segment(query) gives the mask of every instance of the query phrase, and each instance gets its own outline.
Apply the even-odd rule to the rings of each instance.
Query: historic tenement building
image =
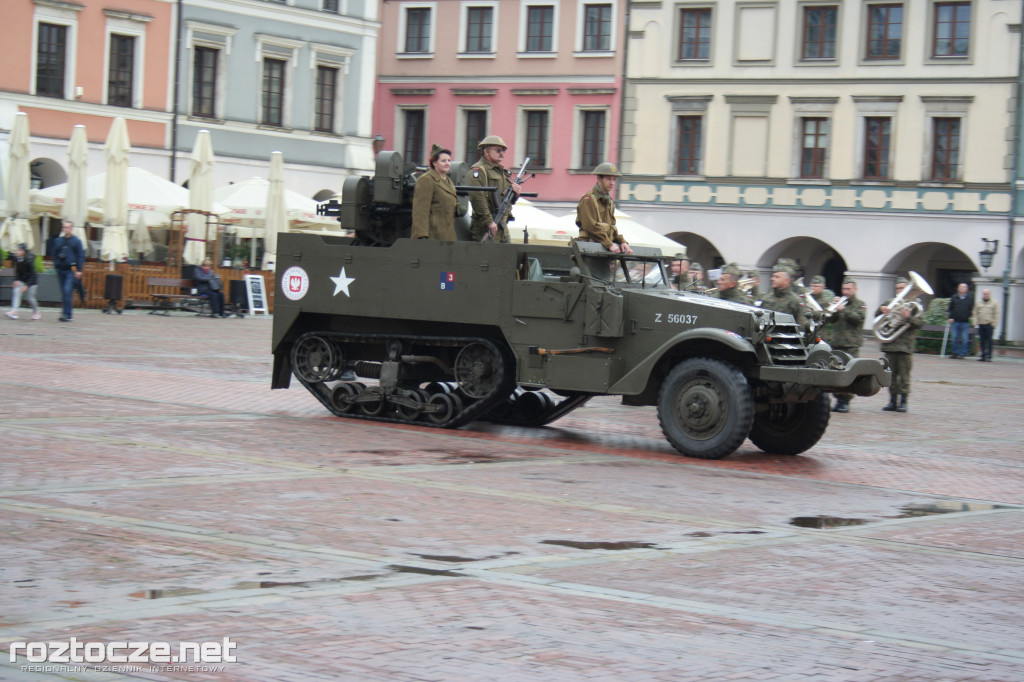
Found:
[[[806,275],[824,274],[834,289],[845,272],[859,279],[861,296],[872,306],[891,297],[894,277],[912,269],[922,274],[940,295],[948,295],[962,279],[990,288],[1001,301],[1008,257],[1012,276],[1022,275],[1020,237],[1007,249],[1013,226],[1012,182],[1018,165],[1014,141],[1021,113],[1016,96],[1021,64],[1021,3],[1015,0],[799,1],[639,1],[630,4],[627,31],[627,70],[621,164],[625,174],[619,203],[639,219],[686,244],[693,256],[709,266],[728,260],[766,272],[779,256],[797,259]],[[1013,282],[1008,339],[1024,339],[1024,291]],[[1001,241],[991,266],[982,268],[983,238]]]

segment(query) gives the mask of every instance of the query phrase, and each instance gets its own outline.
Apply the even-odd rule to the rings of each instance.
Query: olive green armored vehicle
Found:
[[[288,388],[292,375],[337,416],[454,428],[479,420],[537,427],[552,422],[598,395],[620,395],[625,405],[656,406],[664,436],[682,455],[710,459],[728,456],[747,438],[765,452],[793,455],[816,445],[830,421],[828,392],[841,391],[869,397],[891,382],[888,368],[878,360],[851,357],[817,341],[813,329],[799,328],[792,316],[671,288],[661,251],[637,247],[632,255],[610,254],[598,244],[577,242],[569,246],[411,240],[401,235],[407,233],[412,190],[410,171],[394,152],[381,153],[374,178],[351,178],[345,183],[340,210],[342,225],[355,230],[354,237],[280,234],[273,329],[273,388]]]

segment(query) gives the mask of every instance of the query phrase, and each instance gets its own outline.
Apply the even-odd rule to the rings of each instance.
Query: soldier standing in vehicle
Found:
[[[612,196],[617,179],[622,176],[613,164],[604,161],[593,170],[598,179],[593,189],[582,197],[578,204],[576,223],[580,230],[578,239],[581,241],[601,243],[604,248],[614,253],[632,254],[633,251],[622,235],[617,231]]]
[[[802,300],[792,289],[793,270],[784,265],[776,265],[771,276],[772,291],[765,296],[762,301],[762,308],[792,314],[799,326],[804,326],[806,322],[805,312],[805,306]]]
[[[676,289],[685,289],[690,281],[689,269],[690,267],[690,261],[685,253],[676,253],[670,261],[669,265],[670,269],[670,283]]]
[[[838,306],[829,321],[825,340],[835,350],[843,351],[857,358],[864,339],[863,329],[866,316],[866,304],[857,297],[857,281],[848,277],[843,280],[842,293],[847,299],[845,303]],[[836,393],[836,402],[832,409],[833,412],[847,413],[853,394]]]
[[[510,179],[510,171],[504,168],[502,164],[507,147],[502,138],[496,135],[488,135],[478,145],[482,157],[471,168],[464,182],[468,185],[497,188],[495,192],[471,192],[471,202],[473,211],[470,232],[475,241],[491,240],[504,243],[510,242],[506,223],[511,219],[511,210],[504,216],[493,216],[501,197],[510,186],[518,199],[522,187]]]
[[[909,305],[910,301],[904,301],[898,313],[908,327],[904,332],[887,341],[882,341],[881,348],[892,370],[892,379],[890,387],[890,402],[881,410],[888,411],[908,412],[907,402],[910,390],[912,359],[915,346],[916,331],[923,325],[923,317],[920,313],[922,307]],[[910,283],[905,277],[898,277],[896,285],[897,296]],[[881,305],[875,315],[888,314],[893,310],[886,305]]]
[[[451,164],[452,152],[434,143],[429,161],[430,169],[417,179],[414,193],[412,209],[412,238],[428,238],[446,241],[457,241],[454,220],[459,214],[460,209],[465,213],[465,207],[459,204],[454,184],[448,174]]]
[[[717,290],[715,294],[717,298],[747,304],[751,303],[751,299],[743,290],[738,287],[738,282],[742,274],[742,272],[736,264],[732,263],[722,268],[721,276],[717,281]]]

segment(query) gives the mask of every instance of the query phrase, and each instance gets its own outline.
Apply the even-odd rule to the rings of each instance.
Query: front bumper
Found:
[[[820,388],[824,391],[848,393],[860,396],[872,396],[891,384],[891,370],[880,360],[865,358],[853,358],[841,369],[827,369],[810,367],[754,366],[747,377],[768,382],[774,382]]]

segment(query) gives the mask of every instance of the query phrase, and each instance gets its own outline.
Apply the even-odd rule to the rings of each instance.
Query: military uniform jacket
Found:
[[[442,175],[432,168],[417,179],[414,193],[412,211],[412,238],[428,238],[447,241],[456,241],[457,237],[454,226],[457,198],[456,191],[453,183],[447,175]]]
[[[835,298],[835,294],[831,290],[826,288],[818,295],[814,295],[812,291],[808,289],[805,295],[814,297],[817,303],[824,309],[825,309],[832,304]]]
[[[626,241],[618,232],[615,225],[614,204],[610,196],[603,192],[596,184],[593,189],[582,197],[578,204],[576,223],[580,230],[578,239],[581,241],[600,242],[604,248],[609,249],[612,244],[621,244]]]
[[[915,342],[916,332],[924,323],[923,316],[919,314],[912,314],[906,321],[909,328],[894,339],[888,342],[881,342],[881,351],[888,353],[913,353],[915,349]],[[878,316],[883,314],[880,306],[874,315]]]
[[[496,192],[470,192],[470,199],[472,207],[472,219],[470,230],[473,240],[482,241],[489,233],[488,226],[493,221],[499,226],[494,238],[498,242],[509,242],[507,223],[511,215],[510,209],[505,216],[497,217],[493,215],[501,198],[510,186],[509,171],[499,164],[491,164],[482,158],[472,166],[465,180],[466,185],[497,188]]]
[[[729,289],[719,290],[715,293],[718,299],[748,304],[751,304],[751,298],[741,289],[737,286]]]
[[[825,339],[833,348],[860,348],[863,344],[864,339],[863,328],[866,317],[866,303],[855,296],[847,301],[843,310],[832,314]]]
[[[805,305],[800,297],[789,286],[784,289],[779,290],[773,289],[762,301],[762,308],[787,313],[793,315],[799,325],[804,325],[806,321],[805,314]]]

